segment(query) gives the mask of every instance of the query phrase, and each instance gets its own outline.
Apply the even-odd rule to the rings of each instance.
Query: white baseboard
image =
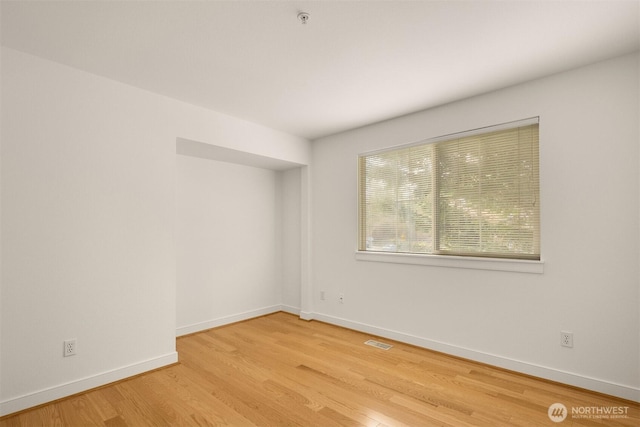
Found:
[[[151,359],[116,369],[87,377],[52,387],[0,402],[0,416],[4,416],[16,412],[59,399],[79,393],[149,371],[163,367],[178,362],[178,352],[172,352],[167,354]]]
[[[285,305],[281,305],[279,310],[287,313],[292,314],[299,316],[300,316],[301,312],[299,308],[291,306]]]
[[[307,321],[315,319],[314,318],[314,313],[312,312],[300,311],[300,318],[303,320],[307,320]]]
[[[316,320],[374,335],[452,355],[521,373],[569,385],[610,395],[633,401],[640,402],[640,388],[610,382],[552,368],[541,366],[496,355],[481,352],[419,337],[408,334],[336,317],[317,313],[308,313],[309,317]]]
[[[176,328],[176,336],[181,336],[198,332],[253,318],[281,311],[288,311],[287,308],[295,311],[295,308],[278,304],[278,305],[269,306],[236,314],[221,317],[193,324]],[[294,314],[298,314],[296,311]]]

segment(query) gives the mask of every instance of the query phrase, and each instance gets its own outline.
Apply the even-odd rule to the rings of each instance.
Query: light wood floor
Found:
[[[19,426],[161,426],[168,425],[207,426],[211,425],[256,426],[403,426],[640,426],[640,408],[638,404],[517,374],[391,341],[378,339],[395,345],[387,351],[362,344],[372,336],[317,322],[306,322],[284,312],[271,315],[179,338],[177,344],[180,360],[179,364],[62,400],[0,420],[0,427]],[[617,412],[626,411],[625,418],[579,418],[571,414],[573,408],[590,408],[611,412],[615,406]],[[569,414],[562,423],[553,423],[548,416],[548,407],[556,402],[564,404]]]

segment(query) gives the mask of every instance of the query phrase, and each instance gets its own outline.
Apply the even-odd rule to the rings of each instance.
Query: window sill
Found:
[[[355,256],[355,260],[379,262],[444,267],[514,272],[540,274],[544,273],[544,261],[517,260],[509,259],[470,257],[461,257],[437,255],[408,254],[404,253],[377,252],[356,251]]]

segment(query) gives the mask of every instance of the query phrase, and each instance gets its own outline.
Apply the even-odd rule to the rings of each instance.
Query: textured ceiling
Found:
[[[638,50],[640,45],[638,1],[239,1],[1,1],[3,45],[151,91],[311,139],[442,104]],[[310,13],[309,23],[303,25],[295,18],[300,10]]]

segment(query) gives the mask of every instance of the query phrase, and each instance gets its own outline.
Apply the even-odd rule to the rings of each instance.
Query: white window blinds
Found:
[[[539,218],[539,168],[538,119],[466,133],[412,145],[359,156],[359,251],[369,251],[495,257],[523,259],[540,259]]]

